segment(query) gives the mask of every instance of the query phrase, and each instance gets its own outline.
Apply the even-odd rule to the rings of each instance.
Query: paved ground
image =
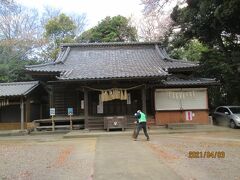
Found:
[[[140,135],[138,141],[132,141],[130,137],[125,135],[121,136],[106,137],[106,136],[86,138],[62,139],[63,134],[53,135],[20,136],[16,137],[0,137],[0,179],[6,180],[11,179],[32,179],[36,180],[55,179],[63,180],[68,179],[89,180],[93,179],[97,180],[120,179],[151,179],[155,180],[164,179],[184,179],[188,180],[203,179],[232,179],[236,180],[240,179],[239,167],[240,161],[240,128],[226,132],[188,133],[151,135],[151,142],[146,141],[142,133]],[[225,152],[225,157],[218,157],[218,152]],[[191,154],[193,158],[189,158],[189,151],[199,153]],[[196,158],[197,154],[199,157],[201,152],[203,158]],[[207,152],[215,152],[212,154]]]

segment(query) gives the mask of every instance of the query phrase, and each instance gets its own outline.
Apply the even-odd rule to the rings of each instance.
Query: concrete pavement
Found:
[[[95,170],[93,178],[95,180],[104,180],[111,179],[124,180],[128,179],[135,180],[141,179],[156,180],[162,179],[167,180],[177,180],[182,178],[178,175],[164,163],[164,162],[157,158],[145,144],[149,142],[142,139],[138,141],[134,141],[126,137],[118,138],[104,137],[100,137],[97,142],[96,150],[95,165]]]

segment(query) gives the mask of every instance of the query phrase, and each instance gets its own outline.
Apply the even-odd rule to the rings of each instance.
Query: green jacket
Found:
[[[139,123],[144,122],[146,122],[147,121],[146,116],[144,113],[140,112],[140,116],[141,115],[139,119],[138,118],[139,122]]]

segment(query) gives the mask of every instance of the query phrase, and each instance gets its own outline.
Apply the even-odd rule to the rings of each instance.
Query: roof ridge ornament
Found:
[[[165,56],[167,55],[162,52],[162,48],[160,49],[158,45],[159,44],[155,44],[155,48],[161,58],[161,59],[165,60],[169,59]]]
[[[65,62],[69,53],[71,49],[70,47],[67,47],[67,49],[63,51],[60,52],[58,57],[55,62],[56,64],[63,63]]]
[[[65,79],[69,77],[69,76],[73,71],[73,69],[69,70],[66,70],[61,72],[60,75],[61,76],[56,76],[57,79]]]
[[[57,62],[61,61],[62,56],[63,56],[65,51],[60,50],[60,54],[59,52],[57,59],[54,61]]]

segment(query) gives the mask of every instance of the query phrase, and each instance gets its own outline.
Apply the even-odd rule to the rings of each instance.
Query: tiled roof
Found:
[[[26,95],[39,85],[38,81],[32,81],[28,82],[21,82],[5,83],[0,83],[0,97],[9,96],[19,96]]]
[[[162,81],[163,85],[169,87],[173,87],[182,86],[180,87],[189,86],[202,86],[217,85],[220,83],[214,79],[208,78],[195,78],[183,79],[170,77],[168,78],[164,81]]]
[[[168,70],[172,69],[187,68],[192,68],[198,66],[198,64],[191,62],[171,59],[167,54],[165,50],[160,43],[88,43],[84,44],[63,44],[61,53],[55,62],[40,65],[26,66],[26,70],[30,72],[54,72],[59,73],[59,79],[105,79],[130,78],[153,77],[159,77],[168,75]]]

